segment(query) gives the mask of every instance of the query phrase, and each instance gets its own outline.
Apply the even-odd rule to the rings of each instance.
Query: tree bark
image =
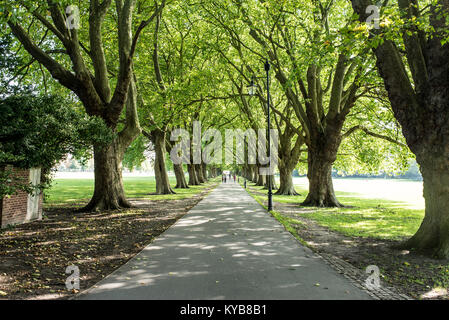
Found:
[[[187,189],[188,185],[185,176],[183,166],[183,164],[174,164],[173,162],[173,166],[176,179],[176,184],[175,189]],[[166,142],[166,148],[169,154],[170,152],[171,154],[172,149],[175,144],[175,142],[168,140]]]
[[[280,179],[280,185],[278,191],[274,194],[279,195],[292,195],[294,196],[299,195],[294,188],[292,174],[293,168],[289,168],[285,166],[280,164],[279,163]]]
[[[265,176],[265,184],[263,189],[268,189],[268,182],[270,179],[271,183],[271,186],[272,190],[276,190],[278,189],[276,183],[274,175],[268,175],[270,176]]]
[[[177,183],[175,187],[175,189],[185,189],[189,188],[186,180],[183,168],[184,167],[180,164],[174,164],[174,170],[176,178]]]
[[[88,205],[81,209],[81,211],[89,212],[93,211],[114,210],[124,208],[130,208],[131,204],[126,198],[123,186],[122,175],[121,157],[119,153],[119,148],[117,140],[112,145],[105,147],[95,147],[94,150],[95,180],[94,189],[94,193]]]
[[[197,176],[197,178],[200,184],[203,183],[205,183],[205,180],[203,174],[202,166],[200,164],[196,164],[198,165],[195,165],[195,172]]]
[[[258,181],[259,172],[258,169],[257,165],[250,165],[251,169],[251,179],[250,179],[253,183],[257,183]]]
[[[201,183],[199,183],[195,168],[195,165],[190,164],[186,165],[188,166],[189,180],[188,185],[191,186],[198,185]]]
[[[258,174],[260,175],[258,175],[258,179],[256,185],[257,186],[263,186],[265,185],[265,181],[266,179],[265,175]]]
[[[402,246],[406,248],[415,249],[433,255],[438,258],[449,258],[449,141],[449,65],[448,44],[443,44],[442,40],[448,27],[447,16],[449,12],[449,1],[441,0],[430,6],[428,21],[434,32],[420,31],[409,28],[401,34],[404,45],[403,52],[399,52],[397,45],[392,40],[386,40],[373,49],[377,61],[376,65],[380,75],[383,79],[395,117],[402,127],[407,144],[415,155],[423,177],[425,205],[425,217],[417,233]],[[421,11],[417,1],[402,0],[397,3],[399,9],[409,19],[414,18],[418,21],[421,17]],[[371,0],[352,0],[353,9],[359,16],[359,21],[366,21],[367,14],[365,10],[366,6],[371,4]],[[438,5],[443,11],[435,10]],[[379,29],[379,33],[384,31]]]
[[[125,126],[118,134],[117,138],[108,146],[94,147],[94,172],[95,178],[94,193],[88,205],[79,210],[84,212],[108,210],[112,210],[131,207],[130,203],[126,198],[123,185],[122,174],[122,162],[126,150],[132,142],[141,132],[137,110],[136,95],[137,97],[135,82],[132,80],[129,87],[129,91],[126,103],[126,117]]]
[[[333,161],[325,157],[322,152],[310,153],[309,150],[308,165],[309,192],[306,199],[301,205],[305,206],[324,207],[344,207],[336,198],[333,186],[332,177],[332,167]]]
[[[201,166],[202,173],[204,180],[204,182],[207,182],[208,181],[207,166],[205,163],[202,163]]]
[[[445,258],[449,256],[449,169],[447,165],[447,159],[442,159],[445,163],[444,167],[436,166],[436,161],[429,160],[428,164],[420,166],[424,182],[425,214],[424,220],[415,235],[404,244],[403,247],[417,250],[422,252],[431,254],[437,258]]]
[[[175,194],[170,185],[169,180],[168,174],[166,169],[165,160],[166,149],[165,144],[165,132],[161,130],[157,129],[152,132],[153,142],[155,150],[155,158],[154,167],[156,182],[156,194]]]

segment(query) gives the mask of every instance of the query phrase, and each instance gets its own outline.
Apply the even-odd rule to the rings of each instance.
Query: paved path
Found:
[[[303,246],[251,197],[237,184],[222,184],[181,219],[134,258],[78,298],[83,299],[227,299],[370,299],[369,295],[356,287],[326,264],[322,259]]]

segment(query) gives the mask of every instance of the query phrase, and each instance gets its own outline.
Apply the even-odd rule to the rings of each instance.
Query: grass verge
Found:
[[[407,204],[388,200],[363,198],[354,193],[337,192],[337,196],[343,204],[352,207],[340,208],[319,208],[301,207],[300,203],[304,200],[307,191],[297,186],[297,190],[302,196],[273,196],[274,211],[273,216],[281,222],[289,232],[305,245],[317,252],[335,256],[346,261],[361,270],[365,270],[368,265],[377,265],[381,272],[381,282],[383,286],[394,287],[398,291],[416,299],[449,299],[449,260],[436,260],[410,251],[395,249],[395,245],[414,234],[421,222],[424,215],[423,210],[408,209]],[[247,183],[247,192],[266,208],[267,200],[267,190]]]

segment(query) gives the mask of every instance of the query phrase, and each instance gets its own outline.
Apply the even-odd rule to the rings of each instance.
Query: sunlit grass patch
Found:
[[[89,200],[93,193],[94,189],[94,179],[56,179],[53,183],[52,187],[45,192],[47,205],[67,205],[84,204]],[[168,195],[155,195],[156,185],[154,177],[123,177],[126,196],[129,198],[133,198],[153,200],[180,200],[185,199],[197,194],[217,181],[219,179],[214,179],[209,182],[199,186],[190,186],[189,189],[175,189],[176,194]],[[175,177],[170,177],[170,184],[174,187],[176,183]]]
[[[348,236],[368,237],[372,238],[398,240],[403,238],[412,236],[417,230],[424,216],[424,210],[410,209],[406,203],[381,199],[370,199],[364,198],[356,193],[340,192],[336,192],[337,197],[341,203],[348,207],[342,208],[304,208],[304,211],[297,213],[297,215],[309,218],[330,229]],[[297,186],[296,190],[302,195],[298,196],[283,196],[273,195],[273,202],[290,204],[299,206],[307,194],[307,190]],[[267,191],[260,187],[251,186],[250,188],[258,193],[251,193],[258,201],[266,201],[266,197]]]

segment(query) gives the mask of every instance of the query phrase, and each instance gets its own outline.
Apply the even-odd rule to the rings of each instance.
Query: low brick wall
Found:
[[[1,227],[3,228],[9,225],[19,224],[34,220],[41,219],[42,217],[42,193],[39,194],[38,204],[38,208],[33,208],[32,204],[35,200],[27,193],[23,191],[18,191],[17,194],[1,199],[0,216]],[[15,177],[27,182],[30,182],[31,176],[30,174],[32,170],[26,169],[12,168]]]

